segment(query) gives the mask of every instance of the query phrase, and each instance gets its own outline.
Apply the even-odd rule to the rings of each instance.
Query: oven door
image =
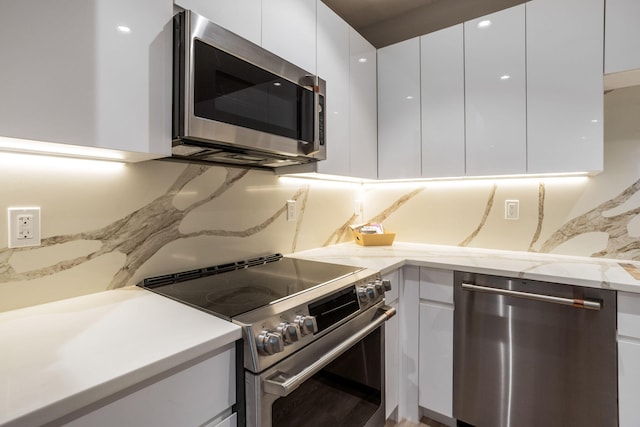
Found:
[[[385,396],[384,371],[384,322],[395,314],[395,309],[386,306],[380,302],[335,330],[260,374],[246,373],[246,393],[247,427],[286,427],[290,426],[321,427],[359,427],[384,425]]]

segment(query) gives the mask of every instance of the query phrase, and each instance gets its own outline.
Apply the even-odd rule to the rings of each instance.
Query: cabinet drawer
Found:
[[[449,270],[434,269],[422,267],[420,270],[420,291],[419,295],[421,300],[429,300],[449,304],[453,304],[453,271]]]
[[[77,427],[89,426],[93,427],[128,426],[155,426],[202,425],[229,409],[235,402],[235,343],[228,346],[214,353],[207,359],[200,361],[150,384],[141,384],[140,388],[127,394],[123,392],[121,397],[94,411],[73,420],[67,425]]]
[[[618,335],[640,339],[640,294],[618,292],[617,296],[618,312]]]

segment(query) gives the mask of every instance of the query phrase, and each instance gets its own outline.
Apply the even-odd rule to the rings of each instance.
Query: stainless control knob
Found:
[[[371,301],[375,300],[378,296],[379,295],[377,290],[375,284],[371,283],[373,284],[368,284],[366,288],[366,291],[369,301]]]
[[[257,338],[257,347],[259,352],[266,355],[270,355],[284,351],[284,344],[283,340],[282,335],[276,332],[272,332],[264,330],[259,335]]]
[[[379,295],[385,294],[383,293],[391,290],[391,284],[390,280],[383,280],[377,279],[374,283],[374,284]]]
[[[378,294],[380,295],[384,294],[384,287],[382,283],[382,280],[378,279],[376,279],[374,283],[374,285]]]
[[[301,338],[301,332],[299,324],[293,323],[284,322],[280,323],[277,329],[282,336],[285,344],[291,344],[297,341]]]
[[[367,303],[369,302],[369,296],[367,292],[367,288],[363,286],[359,286],[361,287],[358,287],[358,297],[362,303]]]
[[[314,316],[298,315],[294,321],[300,328],[302,335],[306,335],[316,333],[318,330],[316,319]]]

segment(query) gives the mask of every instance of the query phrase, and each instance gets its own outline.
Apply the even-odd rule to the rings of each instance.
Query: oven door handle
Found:
[[[396,308],[385,306],[380,309],[385,311],[371,323],[341,343],[297,374],[291,377],[283,378],[282,372],[271,378],[264,380],[263,387],[264,392],[282,397],[286,397],[303,383],[330,363],[355,344],[396,314]]]

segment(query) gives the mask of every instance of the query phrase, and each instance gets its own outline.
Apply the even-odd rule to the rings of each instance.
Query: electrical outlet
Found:
[[[297,220],[296,215],[296,201],[294,200],[288,200],[287,203],[287,221],[294,222]]]
[[[37,246],[41,245],[40,212],[40,207],[32,207],[28,208],[8,208],[8,247],[11,248]]]
[[[361,199],[356,199],[354,203],[354,214],[357,216],[362,216],[363,210],[363,204]]]
[[[505,219],[514,220],[518,220],[519,218],[519,200],[505,200]]]

